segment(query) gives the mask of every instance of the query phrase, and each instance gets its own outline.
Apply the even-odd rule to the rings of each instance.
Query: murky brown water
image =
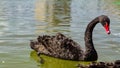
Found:
[[[99,57],[98,61],[113,61],[119,59],[120,55],[120,5],[120,1],[108,0],[92,0],[94,1],[86,0],[0,0],[0,68],[28,68],[76,68],[75,65],[79,64],[77,63],[88,64],[85,62],[83,62],[69,61],[57,59],[45,56],[42,56],[44,60],[44,64],[40,64],[39,62],[40,58],[38,56],[37,57],[35,52],[33,52],[29,46],[29,40],[34,39],[39,35],[48,34],[52,35],[58,32],[60,32],[73,39],[77,42],[80,43],[83,48],[84,48],[84,32],[87,24],[94,18],[100,15],[106,15],[110,17],[111,21],[111,30],[112,34],[108,36],[105,32],[103,28],[100,24],[97,25],[94,31],[94,38],[93,38],[96,50],[97,50]]]

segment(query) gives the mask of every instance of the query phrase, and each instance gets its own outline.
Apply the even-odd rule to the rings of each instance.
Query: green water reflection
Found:
[[[80,63],[80,61],[76,61],[64,60],[51,57],[43,55],[39,56],[36,55],[38,54],[34,51],[33,50],[30,54],[30,56],[35,62],[36,60],[36,66],[38,63],[38,67],[43,68],[77,68],[78,63],[79,64],[86,65],[90,63],[91,62],[85,62],[81,61]],[[41,60],[41,58],[42,58],[42,59]]]
[[[115,4],[120,6],[120,0],[117,0],[114,2]]]

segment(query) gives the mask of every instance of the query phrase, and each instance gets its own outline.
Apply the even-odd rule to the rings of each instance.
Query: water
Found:
[[[104,30],[99,23],[94,30],[94,34],[93,38],[96,50],[97,50],[99,57],[98,61],[113,61],[119,59],[120,55],[120,34],[119,30],[120,26],[120,1],[108,0],[96,0],[92,1],[86,0],[58,0],[0,0],[0,51],[0,68],[28,68],[63,68],[67,67],[72,68],[77,68],[74,66],[79,63],[83,64],[87,64],[88,63],[84,62],[69,61],[52,58],[53,57],[42,56],[44,60],[45,60],[43,64],[40,64],[40,59],[36,54],[29,46],[29,40],[34,39],[39,35],[48,34],[53,35],[58,32],[60,32],[73,39],[77,42],[81,44],[81,46],[84,50],[84,33],[86,26],[91,20],[100,15],[104,14],[110,17],[111,21],[111,27],[110,25],[111,31],[111,35],[107,35]]]

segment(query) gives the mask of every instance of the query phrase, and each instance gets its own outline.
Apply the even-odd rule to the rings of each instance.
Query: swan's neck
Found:
[[[87,27],[85,33],[85,38],[84,36],[85,43],[85,47],[86,49],[85,54],[85,58],[84,59],[86,60],[93,61],[94,58],[95,59],[96,58],[97,60],[98,56],[97,58],[97,53],[94,47],[93,41],[92,38],[92,33],[95,26],[99,21],[99,20],[100,19],[96,18],[90,22]],[[92,59],[92,58],[93,58],[93,59]]]

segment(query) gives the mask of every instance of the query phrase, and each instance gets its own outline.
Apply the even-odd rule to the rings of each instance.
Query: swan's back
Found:
[[[73,60],[77,60],[81,59],[79,60],[83,59],[83,51],[81,49],[80,45],[79,45],[71,39],[69,38],[68,38],[62,34],[60,33],[58,33],[54,36],[50,36],[46,35],[40,36],[37,38],[37,41],[31,41],[31,45],[30,43],[32,49],[33,49],[41,54],[43,54],[59,58]]]

